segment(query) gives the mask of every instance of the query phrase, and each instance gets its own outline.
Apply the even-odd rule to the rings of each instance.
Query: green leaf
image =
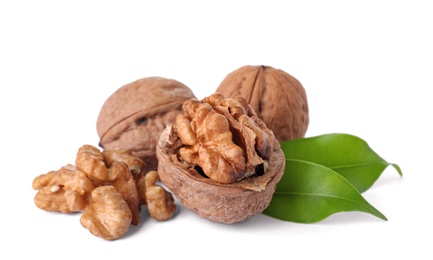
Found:
[[[281,145],[287,159],[297,159],[315,163],[329,167],[343,176],[358,189],[361,193],[369,189],[375,182],[386,168],[391,165],[396,169],[398,173],[402,176],[402,172],[400,168],[397,164],[391,164],[386,161],[373,151],[365,141],[358,137],[347,134],[327,134],[314,137],[297,139],[284,142]]]
[[[330,168],[314,163],[301,160],[287,159],[286,162],[285,172],[277,187],[270,204],[263,213],[267,215],[281,220],[304,223],[312,223],[320,221],[335,213],[345,211],[359,211],[368,213],[382,219],[386,220],[386,217],[366,201],[354,186],[346,179]]]

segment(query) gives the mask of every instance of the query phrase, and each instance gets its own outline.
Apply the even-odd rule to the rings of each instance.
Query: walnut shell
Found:
[[[178,136],[173,130],[173,126],[169,124],[161,134],[157,148],[157,156],[159,160],[158,170],[161,180],[164,184],[179,200],[184,206],[197,214],[201,217],[217,222],[229,224],[242,221],[249,217],[261,213],[270,203],[277,184],[284,172],[285,162],[285,157],[276,139],[274,139],[275,144],[268,160],[268,166],[265,172],[261,175],[256,175],[237,182],[228,184],[220,183],[214,181],[201,175],[196,169],[187,167],[179,161],[177,154],[177,150],[181,143]]]
[[[184,101],[195,97],[192,91],[185,85],[175,80],[159,77],[147,77],[135,81],[125,85],[118,89],[106,100],[101,109],[97,121],[97,132],[100,139],[99,145],[105,149],[113,149],[118,148],[132,151],[133,155],[138,157],[146,163],[146,170],[155,170],[158,163],[155,148],[160,134],[167,124],[173,122],[176,116],[181,110],[181,106]]]
[[[257,114],[274,133],[279,142],[304,137],[308,127],[309,119],[307,98],[305,89],[297,79],[282,70],[267,66],[255,66],[250,65],[241,67],[227,75],[215,91],[222,94],[226,97],[234,97],[241,96],[245,97]]]

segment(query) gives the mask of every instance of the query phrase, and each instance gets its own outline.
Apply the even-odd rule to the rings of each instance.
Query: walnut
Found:
[[[109,170],[112,176],[115,176],[114,180],[104,185],[111,185],[116,188],[116,190],[120,193],[132,212],[132,220],[130,224],[134,225],[138,225],[140,222],[140,212],[141,208],[140,199],[137,189],[135,180],[129,171],[128,167],[125,163],[116,161],[117,162],[113,162]]]
[[[90,145],[83,145],[78,150],[74,165],[68,164],[55,171],[40,175],[33,180],[32,187],[38,191],[34,199],[36,206],[47,211],[56,211],[65,213],[78,212],[83,212],[81,220],[82,225],[95,235],[108,240],[117,239],[124,235],[130,225],[138,225],[140,221],[141,204],[146,204],[152,217],[158,220],[166,220],[172,216],[176,207],[172,195],[156,184],[159,175],[155,172],[145,176],[146,164],[140,159],[127,150],[117,149],[100,151],[97,147]]]
[[[51,171],[46,174],[43,174],[35,178],[32,184],[33,188],[38,191],[34,199],[36,206],[47,211],[57,211],[65,213],[76,212],[83,211],[87,206],[90,199],[90,195],[96,186],[93,183],[84,172],[72,165],[69,164],[56,171]]]
[[[221,183],[230,183],[238,181],[255,173],[258,166],[263,166],[265,158],[267,159],[272,148],[273,133],[262,124],[256,124],[260,121],[255,113],[242,97],[235,99],[225,99],[222,94],[214,94],[200,101],[193,99],[185,102],[183,106],[185,113],[178,115],[176,121],[177,133],[184,146],[179,149],[179,155],[185,162],[191,165],[198,165],[209,178]]]
[[[243,96],[262,120],[274,133],[279,142],[304,137],[308,127],[309,121],[309,115],[306,91],[300,82],[294,77],[282,70],[267,66],[243,66],[232,72],[225,77],[216,90],[216,92],[222,93],[225,97],[232,97]]]
[[[158,171],[150,171],[145,174],[140,174],[137,178],[137,185],[141,200],[143,204],[147,205],[150,216],[156,220],[160,220],[161,221],[169,219],[175,212],[176,208],[172,194],[164,189],[164,188],[156,184],[159,179]]]
[[[135,81],[125,85],[118,89],[106,100],[101,109],[97,121],[97,132],[100,138],[99,145],[106,150],[118,148],[131,151],[133,155],[138,157],[146,163],[148,170],[157,170],[157,161],[155,149],[159,135],[168,123],[172,123],[175,119],[176,115],[180,112],[182,103],[186,100],[194,97],[192,91],[185,85],[175,80],[158,77],[147,77]]]
[[[99,149],[93,146],[89,145],[84,145],[79,148],[77,154],[75,164],[77,167],[81,169],[88,174],[90,178],[94,180],[103,182],[110,181],[114,180],[115,176],[109,176],[110,172],[108,170],[103,157]]]
[[[104,160],[104,157],[99,149],[90,145],[83,145],[78,149],[75,166],[69,164],[56,171],[51,171],[35,178],[32,184],[33,188],[38,191],[34,200],[36,205],[40,208],[47,211],[59,211],[65,213],[85,211],[91,201],[91,193],[96,187],[109,185],[114,186],[121,195],[128,205],[132,213],[132,221],[130,224],[137,225],[141,222],[139,217],[141,206],[135,180],[131,173],[134,169],[130,170],[127,164],[119,159],[128,158],[130,162],[134,162],[134,168],[138,163],[140,166],[140,159],[136,158],[127,157],[128,152],[120,150],[110,151],[105,151],[105,158],[110,159],[108,168]],[[113,161],[117,159],[120,161]]]
[[[139,212],[140,214],[140,199],[137,190],[136,183],[126,163],[122,161],[114,161],[114,159],[124,159],[127,152],[117,149],[114,151],[105,151],[105,158],[109,159],[108,164],[105,162],[103,154],[98,148],[90,145],[84,145],[79,148],[76,159],[76,166],[84,171],[94,182],[98,186],[113,185],[123,197],[123,198],[127,203],[132,213],[132,224],[137,226],[140,222]]]
[[[87,209],[83,213],[80,219],[81,224],[93,234],[96,236],[101,237],[107,240],[114,240],[123,236],[129,229],[130,224],[132,220],[132,214],[130,209],[120,193],[119,193],[115,187],[111,186],[100,186],[93,190],[92,194],[92,200]]]
[[[134,156],[130,150],[125,150],[117,148],[118,149],[104,150],[102,151],[102,155],[105,163],[107,167],[111,167],[112,164],[117,161],[118,162],[125,162],[129,169],[131,174],[135,177],[136,176],[142,172],[142,170],[146,168],[146,166],[145,162],[138,158],[139,157]]]
[[[157,156],[159,160],[158,171],[162,182],[169,188],[182,204],[200,216],[216,222],[231,223],[242,221],[249,217],[260,213],[270,204],[277,182],[281,179],[285,165],[285,158],[277,140],[243,97],[231,98],[226,98],[221,94],[216,93],[201,100],[191,99],[183,103],[183,113],[178,115],[175,123],[167,125],[160,137],[157,148]]]

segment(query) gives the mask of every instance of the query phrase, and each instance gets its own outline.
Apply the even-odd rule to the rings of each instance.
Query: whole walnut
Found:
[[[201,100],[192,99],[183,103],[183,113],[178,115],[174,123],[167,125],[166,129],[161,134],[157,148],[157,156],[159,160],[158,171],[161,180],[164,184],[179,200],[186,207],[204,218],[228,224],[242,221],[249,217],[260,213],[269,205],[278,182],[283,175],[285,164],[285,158],[278,142],[271,131],[256,114],[243,97],[231,98],[225,98],[221,93],[216,93]]]
[[[123,86],[116,91],[106,100],[101,109],[97,121],[97,132],[100,138],[99,145],[105,149],[113,149],[117,148],[131,151],[133,155],[138,157],[146,163],[146,170],[155,170],[158,163],[155,148],[160,134],[167,124],[173,122],[177,114],[181,112],[181,106],[184,101],[195,97],[192,91],[185,85],[175,80],[161,77],[147,77],[132,82]]]
[[[299,81],[285,71],[268,66],[256,66],[248,65],[239,68],[227,75],[220,84],[216,91],[227,97],[231,97],[244,96],[249,103],[259,116],[274,133],[279,142],[304,137],[308,127],[309,121],[309,115],[306,91]]]

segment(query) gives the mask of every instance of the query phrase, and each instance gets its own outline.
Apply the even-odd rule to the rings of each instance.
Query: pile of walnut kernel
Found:
[[[38,190],[34,200],[36,206],[45,211],[66,213],[83,212],[80,219],[81,225],[94,235],[107,240],[113,240],[123,237],[131,225],[139,225],[141,206],[146,205],[151,217],[157,220],[167,220],[172,216],[176,208],[172,194],[156,184],[159,178],[158,173],[154,171],[145,172],[146,166],[144,162],[127,150],[115,149],[101,151],[96,147],[89,145],[84,145],[78,149],[75,165],[68,164],[57,170],[43,174],[35,178],[32,183],[33,189]]]

